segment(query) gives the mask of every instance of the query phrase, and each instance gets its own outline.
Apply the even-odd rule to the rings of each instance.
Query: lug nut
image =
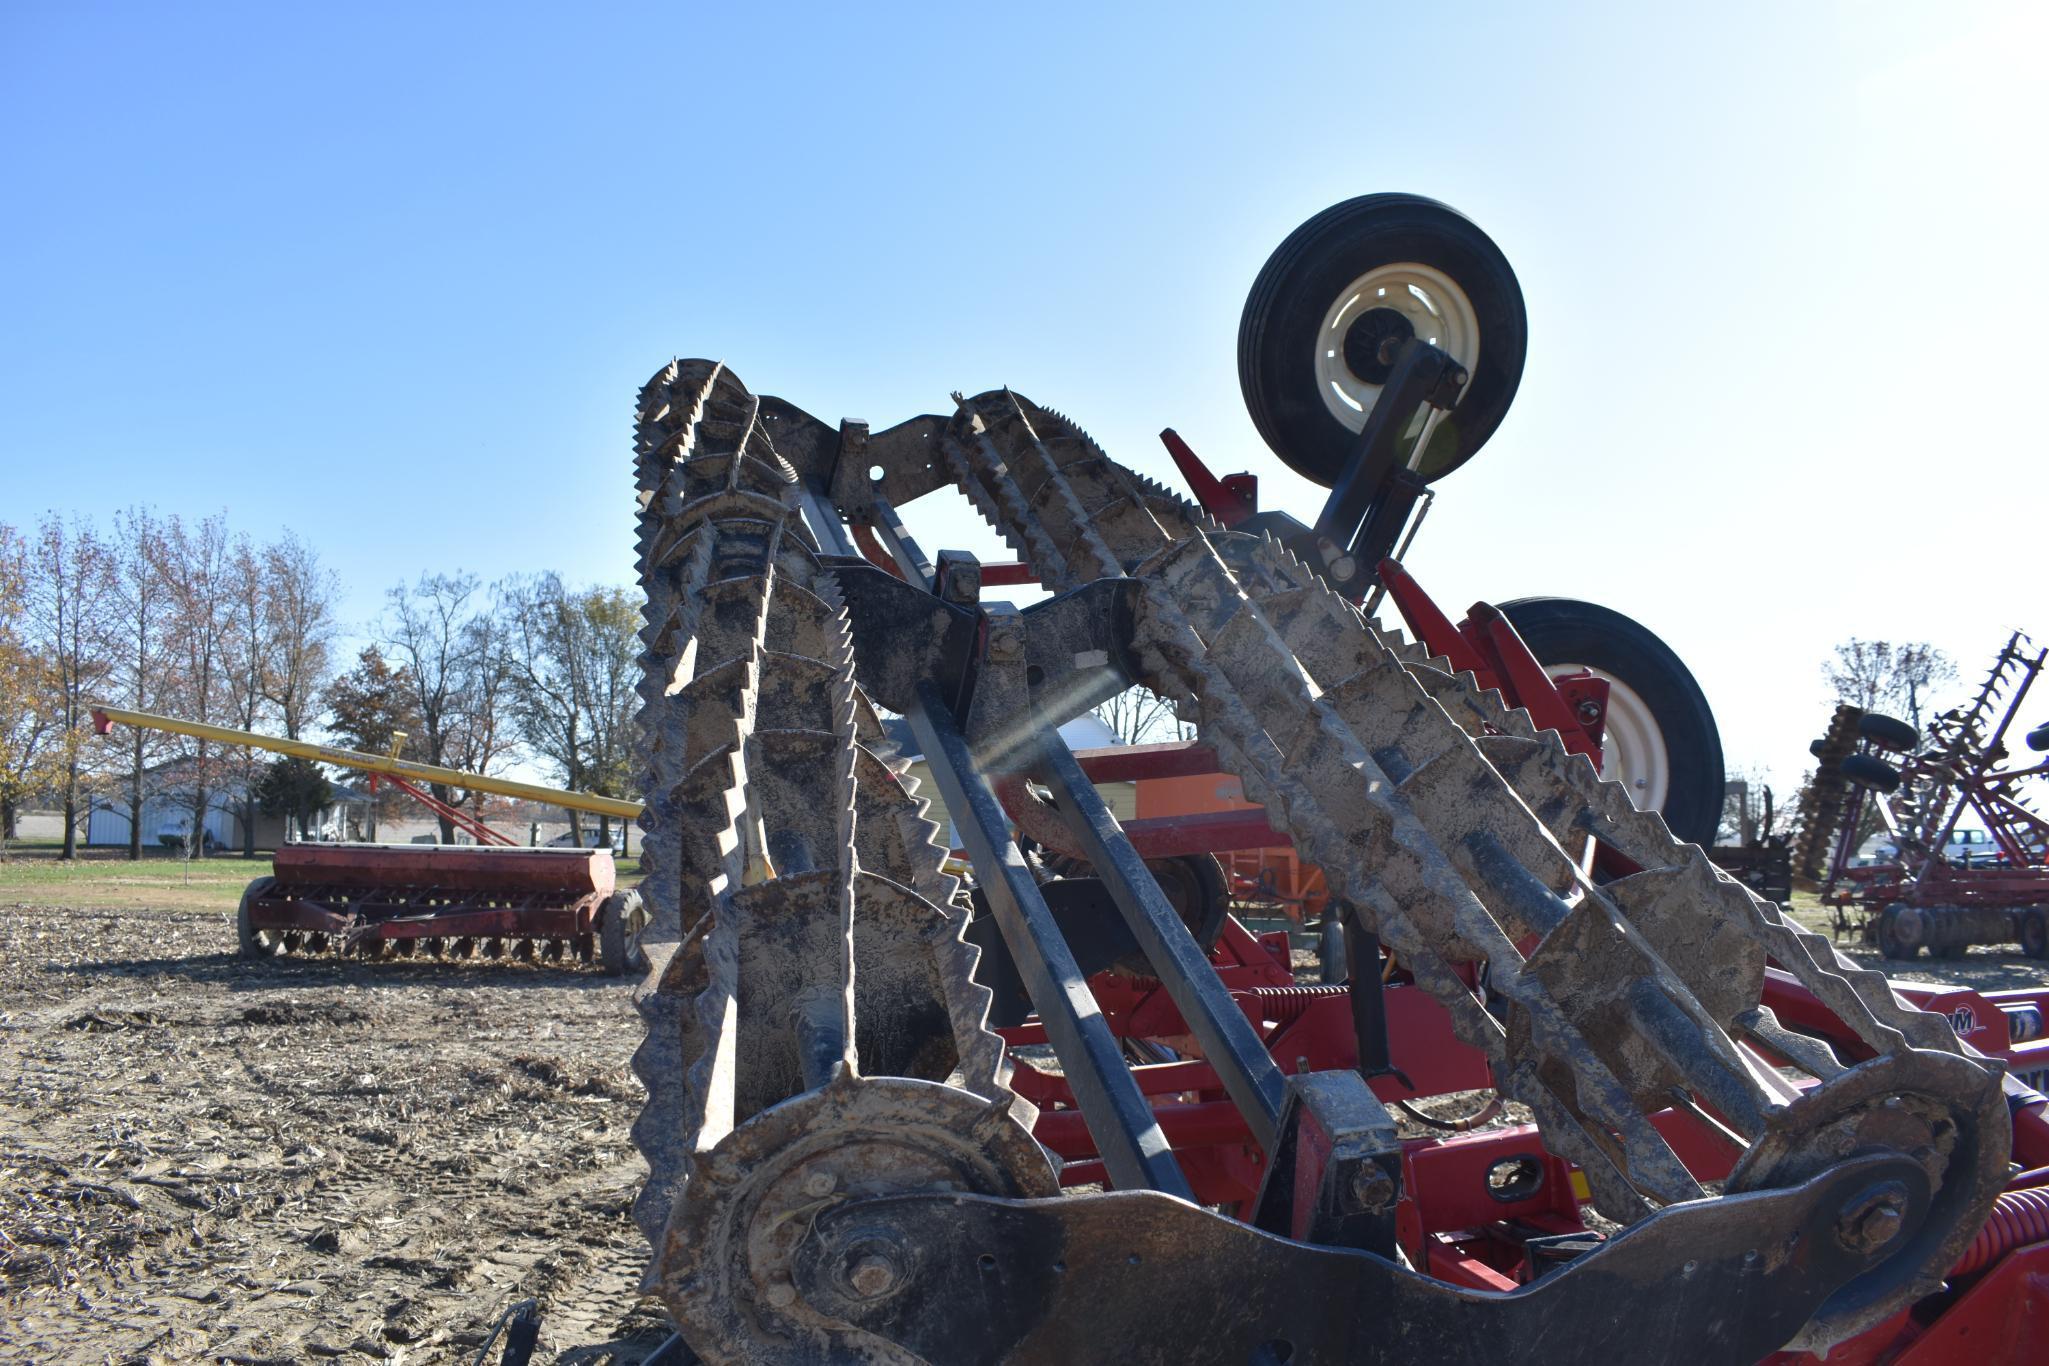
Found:
[[[897,1270],[891,1260],[881,1255],[872,1253],[859,1257],[847,1270],[847,1283],[854,1294],[863,1299],[875,1299],[886,1295],[896,1288],[898,1277]]]
[[[1875,1252],[1896,1240],[1903,1229],[1909,1197],[1904,1183],[1889,1181],[1868,1188],[1846,1204],[1839,1215],[1836,1227],[1837,1240],[1846,1250],[1866,1254]]]
[[[805,1195],[814,1198],[821,1198],[831,1194],[836,1186],[836,1179],[832,1173],[821,1170],[815,1170],[806,1174],[802,1183],[802,1189]]]
[[[1382,1211],[1395,1196],[1394,1182],[1386,1172],[1376,1164],[1368,1163],[1357,1170],[1352,1177],[1351,1190],[1355,1202],[1361,1210]]]

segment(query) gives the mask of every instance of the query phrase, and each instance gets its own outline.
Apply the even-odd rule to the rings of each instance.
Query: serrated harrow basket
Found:
[[[884,430],[822,422],[709,361],[667,365],[641,391],[635,432],[644,633],[646,1037],[634,1060],[648,1097],[634,1132],[651,1172],[634,1212],[653,1249],[648,1284],[706,1362],[1733,1362],[1902,1332],[1969,1249],[2006,1185],[2016,1132],[1998,1063],[1719,870],[1566,739],[1444,657],[1379,624],[1287,535],[1222,519],[1116,462],[1066,416],[1000,389]],[[1133,685],[1171,699],[1205,755],[1324,876],[1351,955],[1348,983],[1302,986],[1274,944],[1175,904],[1054,728]],[[1277,439],[1296,417],[1403,444],[1393,467],[1436,476],[1498,409],[1457,424],[1459,394],[1506,345],[1499,310],[1408,222],[1383,261],[1344,256],[1314,278],[1420,288],[1463,329],[1419,336],[1415,308],[1309,307],[1363,338],[1307,365],[1361,401],[1430,403],[1438,414],[1387,436],[1329,406],[1268,410]],[[959,553],[926,554],[898,513],[926,496],[965,496],[1053,596],[1019,611],[983,591],[1000,574]],[[1490,1091],[1518,1124],[1420,1136],[1395,1115],[1431,1096]],[[964,888],[884,718],[905,717],[972,869]],[[1331,473],[1332,438],[1299,461]]]

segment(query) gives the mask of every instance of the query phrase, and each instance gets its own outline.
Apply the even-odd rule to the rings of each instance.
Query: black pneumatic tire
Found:
[[[1409,262],[1426,266],[1451,279],[1465,295],[1477,323],[1478,347],[1472,374],[1455,408],[1438,425],[1420,468],[1426,480],[1437,480],[1476,453],[1504,418],[1519,384],[1527,347],[1527,321],[1521,290],[1505,256],[1477,225],[1442,203],[1415,195],[1384,193],[1354,198],[1324,211],[1298,227],[1271,256],[1254,282],[1241,317],[1238,350],[1241,389],[1256,428],[1285,465],[1326,488],[1333,485],[1349,463],[1358,438],[1323,402],[1315,367],[1324,319],[1351,283],[1378,267]]]
[[[1876,918],[1876,941],[1881,954],[1886,959],[1897,961],[1911,960],[1918,955],[1921,947],[1918,943],[1908,945],[1899,938],[1895,923],[1900,910],[1898,904],[1886,906]]]
[[[1872,713],[1867,713],[1857,719],[1857,730],[1861,736],[1889,749],[1909,753],[1919,746],[1920,735],[1911,724],[1893,717]]]
[[[602,908],[599,930],[599,959],[601,970],[608,976],[623,976],[639,957],[639,935],[644,915],[639,890],[622,890],[614,891]]]
[[[1851,783],[1886,794],[1894,793],[1901,785],[1902,775],[1897,768],[1876,756],[1867,754],[1854,754],[1845,757],[1840,768],[1841,775]]]
[[[2023,953],[2028,957],[2038,959],[2049,958],[2049,912],[2040,906],[2022,910],[2018,918],[2018,941]]]
[[[1211,854],[1174,856],[1148,861],[1146,866],[1204,953],[1210,952],[1230,911],[1228,880],[1219,861]],[[1150,975],[1155,971],[1142,953],[1120,960],[1117,967],[1135,975]],[[1093,869],[1084,867],[1082,875],[1093,876]]]
[[[1568,598],[1534,597],[1505,602],[1499,607],[1537,659],[1548,666],[1583,665],[1624,684],[1644,700],[1667,751],[1671,772],[1661,813],[1677,838],[1706,846],[1713,844],[1724,801],[1724,759],[1714,715],[1699,685],[1676,653],[1646,627],[1618,612],[1596,604]]]
[[[275,878],[267,876],[255,879],[246,887],[238,903],[237,918],[238,952],[244,958],[267,958],[275,955],[277,949],[272,945],[264,943],[253,925],[250,905],[251,901],[263,895],[274,884]]]

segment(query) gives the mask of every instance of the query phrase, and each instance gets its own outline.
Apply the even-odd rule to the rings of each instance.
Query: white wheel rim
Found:
[[[1610,688],[1603,745],[1601,778],[1623,783],[1638,810],[1661,811],[1671,789],[1670,755],[1654,715],[1642,697],[1625,683],[1605,671],[1585,665],[1568,663],[1547,665],[1547,672],[1553,677],[1584,670],[1608,682]]]
[[[1448,353],[1471,374],[1479,358],[1480,333],[1477,315],[1463,290],[1447,275],[1422,263],[1404,262],[1385,265],[1363,274],[1340,292],[1326,315],[1316,341],[1315,370],[1319,394],[1328,410],[1354,432],[1362,430],[1383,386],[1360,379],[1347,365],[1343,352],[1348,330],[1362,314],[1379,307],[1392,308],[1409,320],[1418,337]]]

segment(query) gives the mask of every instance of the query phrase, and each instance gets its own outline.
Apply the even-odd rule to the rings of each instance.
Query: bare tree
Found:
[[[187,719],[215,725],[231,722],[234,714],[234,664],[231,635],[236,628],[233,551],[223,517],[216,515],[190,526],[173,516],[161,537],[160,569],[169,594],[175,703],[178,713]],[[206,848],[205,820],[212,800],[225,777],[221,746],[195,737],[176,746],[188,766],[180,784],[191,814],[187,839],[202,856]]]
[[[168,707],[170,646],[169,591],[163,576],[163,527],[148,508],[133,508],[116,515],[109,556],[108,591],[109,632],[114,666],[108,686],[124,705],[139,711],[159,711]],[[165,749],[163,733],[144,727],[130,727],[121,742],[127,769],[115,775],[126,797],[129,819],[129,858],[140,860],[147,766]]]
[[[487,773],[515,749],[518,735],[509,721],[510,677],[505,664],[504,625],[493,610],[479,611],[466,626],[463,643],[464,679],[463,725],[453,734],[455,766],[474,773]],[[493,798],[482,790],[472,790],[467,797],[474,819],[484,821]]]
[[[402,675],[410,689],[409,709],[422,727],[410,748],[416,757],[428,763],[483,773],[503,756],[513,739],[497,714],[505,691],[504,653],[495,621],[475,575],[424,575],[414,585],[391,588],[381,629],[384,647],[403,666]],[[429,785],[436,798],[455,806],[472,801],[480,819],[484,811],[483,793],[461,791],[444,784]],[[445,816],[439,820],[443,842],[454,842],[454,823]]]
[[[22,620],[29,649],[53,672],[58,729],[51,740],[62,749],[59,789],[64,819],[63,859],[75,859],[79,824],[88,774],[85,767],[88,710],[111,671],[104,588],[107,568],[107,549],[89,523],[46,516],[35,539],[27,545]]]
[[[1836,646],[1832,657],[1822,665],[1822,672],[1838,700],[1872,711],[1899,713],[1918,731],[1923,731],[1927,696],[1932,690],[1956,678],[1956,669],[1944,652],[1925,642],[1866,641],[1855,637]]]
[[[1093,713],[1114,731],[1124,744],[1144,744],[1188,739],[1193,737],[1193,727],[1179,720],[1170,701],[1141,686],[1134,686],[1096,707]]]
[[[267,708],[268,694],[266,671],[269,653],[267,638],[268,601],[263,561],[246,536],[235,536],[230,552],[228,585],[229,627],[224,638],[232,693],[233,725],[241,730],[258,731]],[[266,766],[255,749],[240,747],[229,764],[240,790],[237,800],[242,831],[242,857],[254,857],[258,782]]]
[[[288,738],[298,739],[319,708],[321,695],[334,673],[333,648],[337,633],[334,609],[339,590],[338,576],[321,564],[317,553],[288,530],[264,551],[266,656],[265,689]]]
[[[634,691],[637,613],[629,596],[620,589],[598,587],[572,592],[552,573],[500,586],[511,711],[524,748],[548,762],[566,787],[623,797],[631,774],[631,727],[637,698]],[[579,846],[583,841],[579,812],[566,809],[572,837]],[[611,843],[611,818],[599,816],[599,840]]]

